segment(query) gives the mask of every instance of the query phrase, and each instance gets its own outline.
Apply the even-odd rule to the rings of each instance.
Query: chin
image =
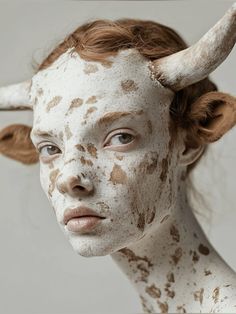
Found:
[[[93,257],[106,256],[112,254],[115,250],[116,252],[116,248],[112,248],[110,244],[102,243],[101,239],[97,241],[88,237],[84,236],[86,237],[74,238],[70,238],[69,241],[73,249],[77,254],[82,256],[85,257]]]

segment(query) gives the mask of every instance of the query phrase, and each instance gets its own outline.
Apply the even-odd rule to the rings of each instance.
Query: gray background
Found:
[[[129,282],[113,262],[109,256],[89,259],[77,255],[58,228],[54,215],[39,185],[38,165],[28,167],[0,156],[1,175],[0,179],[1,217],[0,240],[0,313],[9,314],[35,314],[48,313],[53,314],[68,313],[130,313],[141,312],[138,297]],[[129,17],[154,20],[173,27],[191,44],[201,37],[224,13],[234,1],[116,1],[108,1],[22,2],[12,3],[0,2],[0,86],[29,78],[32,74],[32,58],[39,61],[66,35],[82,23],[94,18],[112,18]],[[236,215],[235,194],[235,182],[236,172],[235,167],[236,127],[222,139],[212,145],[209,153],[194,172],[193,178],[198,189],[203,195],[205,203],[198,201],[195,205],[197,217],[214,246],[229,265],[236,271],[235,228]],[[235,94],[236,62],[236,49],[212,75],[220,90]],[[31,113],[23,112],[19,113],[0,113],[0,127],[19,122],[31,124]]]

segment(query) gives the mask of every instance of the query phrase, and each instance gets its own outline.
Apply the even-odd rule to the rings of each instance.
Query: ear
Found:
[[[201,156],[203,153],[205,149],[205,147],[200,145],[201,146],[195,147],[197,148],[192,148],[186,147],[182,153],[180,155],[179,161],[180,165],[184,166],[188,166],[192,164],[198,160]]]
[[[14,124],[16,125],[11,125],[3,129],[0,133],[0,153],[10,158],[28,165],[33,164],[38,162],[38,153],[35,148],[32,142],[30,137],[30,133],[32,128],[28,126],[19,124]]]
[[[219,92],[210,92],[203,95],[194,102],[190,107],[187,117],[188,121],[187,120],[188,128],[185,129],[187,133],[186,140],[186,146],[189,148],[196,148],[201,145],[205,145],[213,142],[219,139],[236,124],[236,98],[228,94],[223,93]]]

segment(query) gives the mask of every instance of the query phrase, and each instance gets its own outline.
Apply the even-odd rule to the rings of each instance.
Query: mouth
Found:
[[[97,214],[95,211],[87,207],[81,206],[80,207],[74,208],[69,208],[65,210],[64,217],[63,221],[68,230],[74,232],[84,232],[92,230],[93,228],[99,224],[103,220],[106,218]]]

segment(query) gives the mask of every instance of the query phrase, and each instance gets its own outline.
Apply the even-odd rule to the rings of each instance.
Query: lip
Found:
[[[96,217],[101,218],[103,219],[107,217],[105,217],[100,215],[90,208],[83,206],[78,206],[80,207],[72,208],[67,208],[64,213],[63,220],[63,222],[66,226],[71,219],[88,216],[91,217]]]

